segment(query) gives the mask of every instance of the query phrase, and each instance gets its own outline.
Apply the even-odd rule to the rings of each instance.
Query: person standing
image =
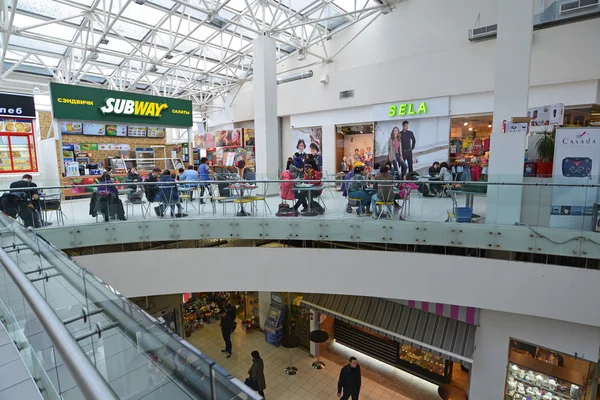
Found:
[[[202,157],[200,161],[200,165],[198,169],[199,177],[200,182],[201,180],[200,187],[201,192],[200,194],[201,198],[200,200],[200,204],[204,204],[204,194],[206,189],[212,198],[213,194],[210,184],[211,179],[210,176],[214,173],[207,164],[208,160],[206,157]]]
[[[361,375],[360,366],[355,357],[349,357],[349,364],[345,366],[341,369],[340,375],[338,383],[337,396],[343,400],[348,400],[350,397],[353,400],[358,400],[361,386]]]
[[[222,336],[224,340],[225,344],[225,349],[221,351],[227,353],[227,358],[230,358],[232,355],[232,349],[231,334],[233,330],[233,322],[231,318],[225,309],[221,309],[220,313],[221,319],[221,328]]]
[[[416,145],[416,140],[413,132],[408,129],[409,125],[409,121],[403,121],[402,126],[402,130],[400,134],[401,145],[402,151],[402,158],[407,161],[408,167],[408,172],[413,173],[413,151]]]
[[[252,364],[250,370],[248,371],[250,378],[255,386],[253,389],[257,391],[261,396],[265,397],[264,391],[266,388],[266,381],[264,373],[264,363],[258,351],[255,350],[251,352],[252,360]]]

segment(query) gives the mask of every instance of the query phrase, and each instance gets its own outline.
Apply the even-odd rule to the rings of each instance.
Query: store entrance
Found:
[[[363,123],[365,124],[343,125],[336,125],[336,168],[338,173],[348,173],[355,163],[359,162],[365,165],[370,173],[373,166],[374,152],[374,139],[373,135],[374,123]]]
[[[449,158],[455,180],[462,181],[475,181],[486,180],[488,163],[490,151],[490,138],[492,131],[492,121],[493,117],[490,113],[489,115],[477,115],[451,118],[451,127],[449,153]]]

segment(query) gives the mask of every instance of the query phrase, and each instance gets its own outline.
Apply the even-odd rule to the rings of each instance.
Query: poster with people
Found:
[[[353,165],[358,162],[360,162],[368,168],[372,168],[374,160],[373,143],[373,134],[364,133],[362,134],[346,135],[344,142],[344,156],[347,162]]]
[[[388,160],[392,162],[392,167],[401,174],[414,171],[421,174],[429,168],[435,161],[442,162],[448,160],[450,121],[449,117],[434,117],[430,118],[412,119],[407,121],[397,120],[375,122],[374,147],[374,163],[385,164]],[[408,122],[405,126],[402,122]]]
[[[216,131],[215,135],[216,143],[216,147],[228,147],[241,146],[242,134],[242,129],[234,129],[232,130],[224,130]]]
[[[243,130],[245,143],[245,146],[249,147],[251,146],[255,146],[255,129],[249,128],[247,128]]]
[[[292,143],[294,147],[292,150],[292,155],[298,153],[304,162],[309,158],[314,158],[318,168],[322,173],[322,150],[321,146],[322,140],[322,127],[312,127],[310,128],[305,128],[295,129],[292,131],[293,137]]]
[[[196,148],[212,148],[216,147],[216,145],[215,134],[211,132],[204,132],[200,133],[196,133],[194,137],[194,143]]]

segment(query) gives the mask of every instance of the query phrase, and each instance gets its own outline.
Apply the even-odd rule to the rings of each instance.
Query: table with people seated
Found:
[[[294,190],[299,192],[306,191],[308,196],[308,208],[306,212],[301,215],[306,216],[315,216],[319,215],[312,207],[312,198],[313,192],[322,192],[324,188],[324,185],[315,185],[303,183],[297,183],[294,188]]]

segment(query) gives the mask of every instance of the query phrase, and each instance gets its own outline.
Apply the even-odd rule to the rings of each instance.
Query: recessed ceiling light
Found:
[[[467,129],[470,131],[471,131],[474,129],[472,128]]]
[[[464,122],[464,124],[462,125],[467,126],[468,124],[468,122]]]
[[[492,128],[492,125],[490,124],[489,123],[488,128]]]

